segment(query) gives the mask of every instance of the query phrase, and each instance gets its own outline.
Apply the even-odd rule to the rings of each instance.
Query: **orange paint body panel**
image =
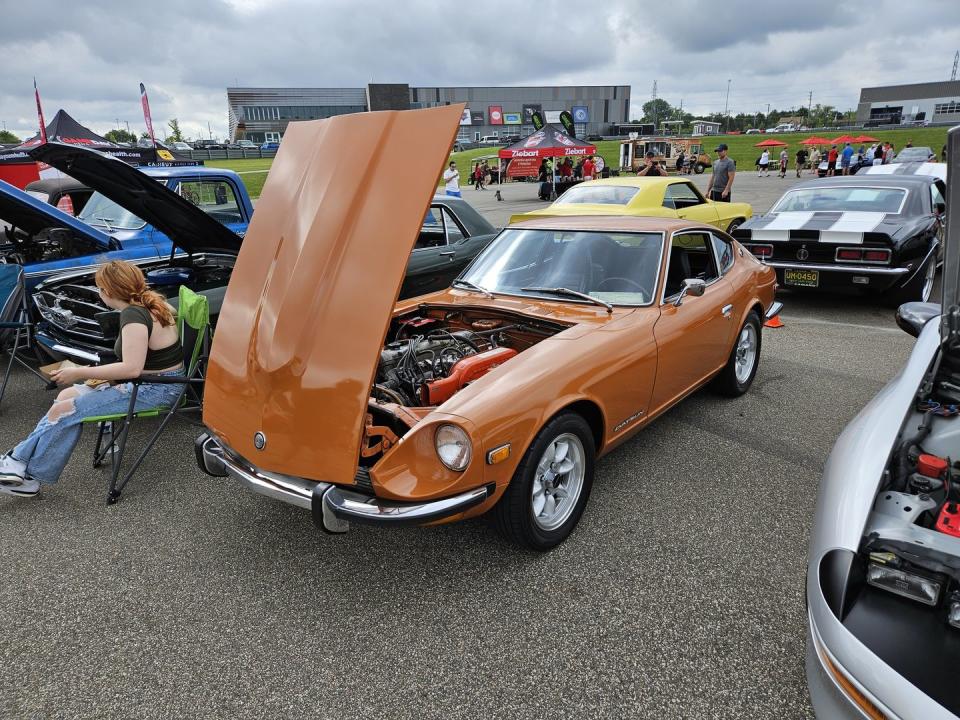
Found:
[[[516,355],[517,351],[511,348],[498,348],[459,360],[451,369],[446,377],[427,383],[428,396],[426,405],[438,405],[445,402],[466,385],[477,380],[495,367],[505,362]]]

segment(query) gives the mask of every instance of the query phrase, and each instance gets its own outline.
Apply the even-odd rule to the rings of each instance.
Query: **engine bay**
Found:
[[[32,263],[56,260],[92,254],[102,251],[102,247],[90,240],[76,236],[70,229],[55,227],[45,228],[32,235],[20,229],[7,227],[4,230],[4,241],[0,248],[0,257],[5,263],[22,265]]]
[[[540,341],[566,329],[566,325],[504,312],[476,309],[467,310],[422,306],[415,311],[396,318],[392,322],[382,349],[369,404],[361,453],[361,465],[370,466],[422,418],[461,390]]]

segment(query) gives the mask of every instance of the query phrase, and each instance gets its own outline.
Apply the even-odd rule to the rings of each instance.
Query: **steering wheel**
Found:
[[[597,286],[596,290],[600,291],[606,283],[616,281],[621,281],[633,286],[642,293],[646,293],[646,289],[643,286],[629,278],[621,277],[606,277]]]

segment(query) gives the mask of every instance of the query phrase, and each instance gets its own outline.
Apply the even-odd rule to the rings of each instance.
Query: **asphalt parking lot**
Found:
[[[702,390],[599,463],[596,482],[584,519],[568,541],[546,556],[519,552],[499,539],[482,519],[438,528],[388,531],[358,527],[343,537],[318,534],[306,513],[201,474],[195,467],[191,441],[200,429],[183,419],[173,427],[116,506],[105,506],[106,473],[89,467],[94,437],[87,433],[60,483],[31,501],[0,498],[0,602],[6,610],[0,652],[7,679],[0,687],[1,718],[811,718],[803,670],[805,620],[803,584],[807,538],[821,469],[838,432],[905,361],[914,340],[896,328],[891,310],[871,300],[783,294],[785,328],[764,330],[760,371],[749,394],[732,401]],[[27,433],[52,399],[30,375],[18,371],[0,410],[0,443],[7,447]],[[526,204],[538,208],[535,186],[515,185],[499,204],[489,191],[463,194],[496,224]],[[734,196],[764,211],[792,181],[739,174]],[[147,421],[134,434],[134,444],[153,426]]]

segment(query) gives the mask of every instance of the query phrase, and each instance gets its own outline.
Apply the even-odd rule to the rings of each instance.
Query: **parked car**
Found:
[[[252,141],[247,139],[241,139],[228,144],[228,149],[235,149],[254,150],[258,149],[258,145]]]
[[[383,526],[448,522],[491,511],[504,534],[520,545],[544,551],[565,540],[580,518],[592,487],[595,458],[608,452],[695,389],[713,380],[731,396],[747,392],[758,368],[762,318],[774,311],[775,275],[721,231],[707,225],[670,219],[614,216],[538,219],[505,229],[447,290],[395,304],[405,265],[448,148],[463,108],[456,106],[376,115],[359,127],[346,116],[290,125],[275,177],[296,179],[296,186],[262,195],[257,212],[278,222],[255,225],[238,258],[214,340],[207,377],[203,420],[209,431],[197,439],[197,460],[204,472],[232,478],[255,491],[312,511],[313,520],[329,532],[344,532],[352,521]],[[357,162],[357,148],[398,147],[398,152]],[[324,223],[296,223],[306,197],[317,199],[307,212]],[[410,167],[405,150],[417,146],[420,162]],[[338,193],[320,192],[335,179]]]
[[[960,638],[960,519],[955,458],[960,457],[958,355],[960,288],[960,227],[951,222],[945,248],[942,305],[909,302],[898,310],[898,324],[918,339],[904,367],[842,431],[827,461],[819,488],[810,542],[806,582],[807,632],[806,672],[812,705],[819,718],[922,718],[926,720],[956,719],[960,713],[955,667]],[[956,129],[950,132],[951,165],[960,159],[960,135]],[[950,187],[949,208],[956,213],[960,187]]]
[[[478,147],[478,143],[473,141],[458,139],[454,141],[452,148],[452,152],[461,152],[467,150],[474,149]]]
[[[602,135],[596,134],[589,134],[585,136],[585,140],[592,142],[598,141],[602,141],[603,139]],[[515,140],[518,141],[521,139],[518,135]]]
[[[491,135],[489,136],[484,136],[480,138],[479,143],[480,146],[497,146],[503,144],[499,136],[495,135]]]
[[[142,237],[152,237],[149,253],[124,256],[142,266],[152,287],[174,300],[182,283],[208,296],[214,319],[218,315],[233,261],[252,214],[252,205],[241,182],[243,224],[231,223],[233,204],[210,205],[203,200],[217,201],[215,188],[189,185],[196,176],[188,173],[198,168],[158,168],[141,171],[82,147],[78,153],[43,151],[44,161],[65,171],[69,170],[98,190],[88,205],[111,215],[110,227],[117,233],[117,225],[138,226]],[[93,281],[94,267],[90,263],[85,269],[65,275],[62,267],[57,275],[39,285],[32,299],[43,322],[37,339],[52,354],[104,360],[112,359],[118,316],[99,301]],[[402,293],[406,297],[443,288],[493,239],[496,230],[463,199],[437,195],[431,203],[410,257]],[[224,171],[214,168],[199,168],[213,179]],[[171,173],[165,185],[154,181],[163,172]],[[220,229],[233,230],[226,236],[209,221],[213,220]],[[105,236],[103,242],[117,242],[115,237]],[[90,259],[101,262],[100,255]]]
[[[280,143],[276,141],[268,141],[260,144],[260,151],[273,151],[275,152],[279,149]]]
[[[25,192],[71,215],[75,216],[80,213],[93,193],[91,189],[69,177],[62,177],[37,180],[26,185]]]
[[[872,167],[872,162],[867,162],[865,154],[863,157],[855,153],[851,158],[848,170],[848,175],[854,175],[868,167]],[[827,176],[829,169],[829,163],[827,159],[823,159],[819,164],[817,168],[817,177],[823,178]],[[842,170],[839,154],[835,169],[836,175],[842,175]]]
[[[925,163],[936,159],[936,155],[930,147],[919,146],[907,147],[900,150],[891,161],[892,164],[896,164],[910,162],[918,162]]]
[[[773,127],[766,130],[767,133],[789,133],[796,132],[800,129],[792,123],[781,123]]]
[[[741,225],[734,234],[748,249],[776,270],[780,284],[786,288],[857,291],[883,294],[894,304],[914,300],[929,300],[939,260],[945,220],[945,184],[939,178],[921,175],[861,175],[851,177],[840,176],[799,183],[786,192],[767,214],[755,217]]]
[[[751,205],[744,203],[714,202],[705,198],[693,182],[683,176],[657,177],[636,176],[587,181],[569,188],[548,207],[512,216],[511,223],[533,218],[585,215],[638,215],[691,220],[706,223],[731,233],[752,215]]]
[[[182,141],[177,141],[170,144],[170,149],[181,152],[189,152],[193,150],[193,147],[187,143]]]

